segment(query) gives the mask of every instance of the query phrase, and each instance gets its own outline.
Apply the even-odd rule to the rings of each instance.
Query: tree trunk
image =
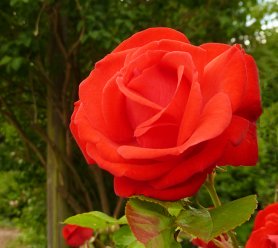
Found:
[[[66,152],[66,132],[64,116],[66,111],[63,107],[62,99],[64,94],[63,89],[66,75],[65,74],[65,56],[61,50],[60,46],[62,29],[60,28],[59,9],[59,5],[54,5],[52,14],[50,16],[50,27],[51,33],[49,45],[48,59],[49,73],[52,82],[47,86],[47,129],[48,137],[52,143],[52,145],[48,143],[47,146],[47,228],[48,248],[61,248],[66,247],[61,231],[63,226],[61,223],[68,217],[73,214],[62,195],[62,191],[67,191],[67,185],[66,185],[68,177],[67,167],[60,154],[67,156]]]
[[[47,218],[47,228],[48,248],[59,248],[66,247],[61,232],[62,227],[61,222],[63,222],[67,217],[71,215],[69,208],[62,196],[59,192],[59,187],[64,187],[66,171],[66,167],[61,158],[57,156],[57,154],[49,144],[47,150]],[[47,113],[47,129],[49,138],[54,142],[56,147],[61,151],[65,151],[65,131],[61,119],[57,110],[57,103],[54,102],[56,98],[57,91],[51,87],[48,88]]]

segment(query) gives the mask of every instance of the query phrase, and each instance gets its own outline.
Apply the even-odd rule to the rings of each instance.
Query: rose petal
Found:
[[[194,176],[185,182],[181,184],[176,185],[175,187],[169,188],[163,190],[159,190],[151,187],[147,182],[141,182],[129,179],[125,177],[114,177],[114,188],[116,194],[122,197],[128,197],[134,195],[144,195],[150,197],[156,198],[156,199],[173,201],[195,194],[206,179],[206,173],[202,174],[198,174]]]
[[[120,143],[125,142],[130,142],[133,137],[133,130],[131,125],[130,125],[128,113],[125,111],[126,105],[126,99],[124,95],[119,90],[116,80],[117,74],[115,77],[111,78],[107,83],[103,90],[102,105],[102,111],[104,120],[107,132],[110,138],[115,141]]]
[[[181,151],[184,151],[190,147],[204,141],[212,139],[220,135],[227,128],[231,121],[232,116],[231,109],[231,104],[229,99],[225,93],[217,93],[208,101],[203,110],[197,127],[191,136],[180,148]]]
[[[162,56],[161,63],[165,69],[170,68],[171,68],[178,72],[178,70],[181,66],[183,67],[182,76],[184,76],[190,85],[194,80],[197,80],[198,76],[196,68],[193,62],[191,54],[187,52],[174,51],[166,53],[163,57]]]
[[[258,213],[255,220],[254,226],[254,230],[255,230],[265,225],[265,223],[266,219],[269,214],[274,213],[278,214],[278,203],[274,204],[272,204],[268,206],[264,209],[258,212]]]
[[[203,94],[204,100],[206,102],[213,96],[219,92],[225,92],[229,97],[232,105],[233,113],[237,110],[242,102],[243,96],[246,89],[246,81],[247,81],[245,65],[244,58],[242,53],[237,47],[233,46],[225,52],[220,55],[207,64],[205,68],[204,75],[203,79],[201,83],[201,90]]]
[[[179,128],[177,124],[171,123],[160,123],[162,124],[153,125],[147,129],[148,130],[144,132],[145,133],[137,137],[138,144],[142,147],[155,148],[163,148],[172,147],[176,145],[177,136]]]
[[[200,122],[198,126],[190,138],[182,145],[177,147],[161,149],[155,149],[132,146],[123,145],[118,148],[118,152],[123,158],[128,159],[152,159],[170,155],[175,156],[179,155],[185,151],[190,147],[207,140],[212,139],[220,135],[230,123],[231,119],[231,109],[230,102],[226,94],[222,93],[218,93],[209,101],[205,107],[201,117]]]
[[[84,115],[82,104],[79,100],[78,102],[75,103],[74,111],[71,118],[70,129],[72,133],[86,160],[88,164],[93,164],[95,163],[93,159],[87,154],[86,149],[86,143],[92,138],[97,138],[94,136],[90,136],[92,134],[91,130],[91,126],[89,124],[86,120],[86,118]],[[85,131],[86,135],[88,135],[89,133],[89,139],[88,139],[81,134],[80,136],[80,134],[81,130]]]
[[[236,113],[250,120],[251,121],[256,121],[261,114],[262,112],[262,108],[261,101],[259,84],[258,71],[256,64],[253,58],[249,55],[245,54],[244,57],[246,67],[247,77],[247,83],[245,93],[243,97],[243,100],[239,108]]]
[[[155,127],[163,125],[167,125],[172,124],[169,126],[176,126],[180,121],[188,93],[188,88],[192,83],[192,81],[197,81],[197,73],[193,63],[191,57],[188,53],[180,52],[171,52],[164,55],[161,61],[161,67],[167,67],[163,70],[167,70],[171,69],[177,71],[177,83],[172,82],[171,85],[176,85],[174,94],[171,92],[172,97],[171,101],[168,100],[168,105],[156,115],[155,115],[138,126],[135,131],[135,136],[137,137],[142,135]],[[167,86],[171,80],[166,80],[161,87]],[[177,136],[172,136],[171,140]],[[168,145],[172,142],[168,142],[167,141]],[[160,78],[157,75],[156,78]],[[162,82],[165,80],[159,80]],[[165,144],[163,147],[167,147]],[[170,91],[167,89],[168,93]]]
[[[274,247],[276,241],[273,237],[277,236],[278,232],[278,227],[277,222],[273,222],[269,223],[264,223],[267,224],[257,229],[254,229],[251,234],[247,242],[245,247],[247,248],[260,247],[265,248]],[[273,240],[269,239],[270,236],[271,238],[272,236]]]
[[[186,36],[182,33],[170,28],[161,27],[157,27],[155,28],[151,28],[138,32],[127,39],[114,49],[113,52],[114,53],[137,47],[140,47],[152,41],[158,41],[162,39],[166,39],[173,40],[181,41],[186,43],[190,43],[189,42]]]
[[[201,45],[200,44],[200,48],[206,50],[206,63],[208,63],[212,60],[220,55],[226,51],[231,48],[231,46],[226,44],[218,43],[205,43]]]
[[[75,225],[73,225],[67,224],[69,225],[65,225],[62,230],[63,237],[66,239],[70,236],[68,235],[72,235],[70,234],[76,231],[75,230],[79,227]]]
[[[97,163],[101,168],[106,170],[115,176],[120,177],[124,176],[140,181],[148,180],[152,180],[163,175],[169,171],[175,165],[175,161],[172,161],[172,163],[167,162],[151,161],[147,161],[145,160],[143,164],[138,161],[131,161],[123,160],[119,155],[115,153],[115,146],[104,141],[100,142],[96,145],[88,143],[86,146],[86,150],[89,155],[94,157],[94,158]]]
[[[142,135],[149,130],[152,126],[156,126],[162,123],[179,123],[182,116],[184,107],[187,99],[189,90],[188,89],[190,84],[187,82],[183,76],[184,72],[184,67],[185,66],[181,65],[177,68],[177,79],[178,79],[176,91],[175,92],[173,98],[169,104],[163,109],[159,112],[143,122],[137,126],[134,133],[136,137]]]
[[[165,189],[169,187],[173,187],[175,185],[186,181],[197,173],[203,173],[211,170],[209,169],[214,167],[221,156],[226,144],[226,139],[223,135],[213,140],[199,144],[191,149],[194,149],[185,154],[184,158],[181,158],[181,161],[174,166],[168,173],[161,177],[150,182],[153,187],[157,189]]]
[[[157,41],[149,43],[144,46],[137,49],[134,52],[130,53],[125,62],[127,64],[134,59],[142,54],[146,53],[147,51],[151,51],[155,50],[160,51],[167,51],[170,53],[181,52],[184,54],[188,54],[191,58],[199,74],[199,78],[203,73],[204,67],[206,63],[206,51],[200,47],[191,45],[191,44],[186,43],[178,41],[168,40],[159,40],[161,41]],[[170,62],[175,63],[175,60],[167,60]],[[176,67],[180,65],[178,63]]]
[[[191,135],[196,127],[200,117],[201,111],[203,105],[199,82],[193,82],[191,86],[191,90],[188,99],[183,116],[182,120],[180,124],[179,132],[178,136],[177,143],[178,146],[183,144]]]
[[[256,247],[269,248],[266,245],[267,240],[266,237],[265,228],[261,228],[257,230],[252,232],[251,235],[247,241],[245,248],[251,248]]]
[[[96,62],[95,68],[85,80],[80,84],[79,89],[79,94],[80,100],[84,106],[84,110],[89,121],[93,127],[105,133],[106,128],[104,119],[102,113],[102,97],[103,89],[107,83],[110,78],[122,68],[127,53],[125,50],[124,52],[112,54],[107,55],[106,57],[97,63]]]
[[[273,245],[274,243],[277,248],[278,246],[278,234],[276,235],[268,235],[268,239],[272,242]]]
[[[151,51],[153,52],[148,52],[144,54],[137,58],[133,61],[127,66],[122,69],[120,73],[124,75],[124,77],[117,77],[117,84],[121,93],[126,96],[126,111],[129,118],[128,118],[130,122],[132,127],[135,128],[143,122],[153,116],[163,108],[160,105],[153,102],[131,88],[129,88],[130,81],[134,78],[135,79],[147,68],[155,64],[157,64],[165,53],[166,52],[160,51]]]
[[[78,226],[74,225],[67,225],[63,227],[62,232],[64,238],[69,246],[74,246],[74,247],[83,245],[84,244],[86,240],[88,240],[92,237],[93,233],[93,230],[91,229]]]
[[[164,107],[168,105],[174,93],[177,86],[177,79],[176,75],[174,71],[168,68],[162,67],[158,64],[159,65],[154,65],[146,69],[137,77],[129,82],[128,86],[130,90],[133,90],[146,98],[152,102],[160,106]]]
[[[243,140],[248,132],[250,124],[251,123],[247,120],[239,116],[233,115],[231,122],[231,123],[225,132],[226,134],[226,135],[232,144],[234,146],[238,146]]]
[[[242,135],[243,139],[239,145],[235,145],[231,142],[228,143],[226,148],[222,155],[221,160],[217,163],[220,165],[254,165],[257,163],[258,159],[258,148],[256,132],[256,126],[254,123],[250,123],[249,126],[247,133],[242,132],[243,136]],[[243,123],[237,122],[238,124],[237,128],[239,128],[239,125],[244,125],[243,129],[245,128],[246,124],[247,123]]]

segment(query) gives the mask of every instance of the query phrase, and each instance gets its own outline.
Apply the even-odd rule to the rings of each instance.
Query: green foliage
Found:
[[[183,240],[190,240],[196,236],[207,242],[222,234],[232,230],[249,220],[257,206],[257,202],[255,194],[250,196],[244,197],[215,208],[205,208],[197,209],[190,206],[193,203],[185,202],[188,204],[180,204],[180,201],[171,203],[179,208],[179,215],[174,215],[169,214],[172,210],[169,206],[169,202],[165,202],[141,196],[132,197],[126,204],[126,218],[128,221],[128,227],[126,222],[122,222],[116,219],[99,212],[91,212],[71,217],[67,219],[64,223],[74,224],[86,227],[93,228],[95,232],[101,234],[113,232],[113,237],[114,247],[122,248],[139,247],[182,247]]]
[[[212,219],[208,210],[204,208],[205,209],[197,209],[191,208],[187,210],[183,210],[177,218],[176,222],[185,232],[201,238],[204,240],[210,240],[213,238],[211,234],[212,233],[213,225]]]
[[[39,187],[33,188],[33,183],[25,181],[31,176],[18,171],[14,171],[0,172],[0,210],[1,214],[0,225],[10,225],[19,229],[21,233],[18,239],[13,246],[17,247],[21,244],[36,244],[36,247],[43,247],[46,241],[45,238],[46,227],[45,214],[46,209],[45,204],[45,193],[43,185]]]
[[[153,203],[159,205],[167,210],[168,213],[172,216],[178,216],[178,215],[183,208],[188,204],[190,203],[187,198],[179,200],[180,201],[163,201],[156,199],[151,198],[142,195],[133,197],[131,197],[145,202]]]
[[[117,231],[113,234],[113,240],[115,244],[115,248],[144,248],[144,245],[138,241],[137,240],[131,231],[129,226],[128,225],[124,225]]]
[[[270,107],[274,102],[274,104],[278,102],[278,98],[277,94],[278,88],[277,82],[278,78],[278,72],[274,69],[278,62],[278,46],[277,42],[278,34],[277,32],[268,30],[267,32],[268,36],[267,39],[268,39],[266,44],[257,47],[252,50],[252,54],[253,54],[258,66],[259,70],[262,97],[263,107]]]
[[[130,227],[137,240],[141,242],[147,246],[145,247],[180,247],[174,239],[174,235],[173,234],[175,229],[174,224],[174,220],[165,209],[164,207],[159,204],[152,202],[144,200],[141,198],[131,198],[126,205],[126,216]]]
[[[210,209],[193,209],[183,210],[180,214],[177,219],[177,224],[182,227],[183,230],[200,238],[205,241],[209,241],[223,233],[225,233],[235,228],[250,219],[250,218],[257,206],[256,196],[251,195],[225,204],[219,207]]]
[[[64,224],[71,224],[89,228],[96,230],[109,228],[114,225],[125,224],[127,223],[124,217],[118,220],[105,214],[105,213],[97,211],[91,211],[93,212],[84,213],[69,217],[64,222]]]
[[[1,202],[0,206],[1,218],[5,217],[14,218],[20,216],[21,211],[19,205],[20,207],[22,201],[20,195],[20,194],[17,189],[18,185],[16,184],[15,177],[16,172],[12,171],[13,172],[2,172],[0,175],[0,196]]]

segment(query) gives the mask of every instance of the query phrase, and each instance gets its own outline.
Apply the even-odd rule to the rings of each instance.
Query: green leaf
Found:
[[[181,211],[181,212],[176,221],[177,224],[186,232],[193,235],[198,237],[205,241],[209,241],[218,236],[222,233],[224,233],[233,229],[250,219],[250,218],[257,206],[256,195],[250,195],[225,204],[219,207],[208,210],[206,209],[190,209]]]
[[[98,211],[92,211],[94,212],[90,212],[90,213],[99,218],[107,222],[108,223],[117,223],[118,221],[118,220],[110,216],[109,216],[106,214],[102,212]]]
[[[72,224],[84,227],[86,227],[94,229],[101,229],[105,228],[114,224],[118,224],[118,220],[103,213],[98,211],[93,211],[91,212],[85,213],[72,216],[68,218],[63,222],[66,224]]]
[[[184,205],[185,205],[188,203],[186,199],[181,200],[172,202],[168,201],[163,201],[156,199],[150,198],[142,195],[133,197],[141,200],[158,204],[166,209],[170,215],[174,216],[178,216],[179,212],[184,209]]]
[[[145,248],[145,246],[141,243],[138,241],[136,240],[132,242],[128,247],[129,248]]]
[[[180,243],[177,242],[174,237],[173,232],[168,229],[165,230],[160,233],[161,234],[156,236],[147,243],[146,248],[166,247],[177,248],[181,248],[181,247]]]
[[[126,216],[125,215],[123,216],[119,219],[118,220],[118,224],[122,224],[120,225],[124,224],[128,224]]]
[[[10,63],[10,62],[12,59],[12,57],[6,55],[2,57],[0,61],[0,66]]]
[[[139,248],[144,248],[144,245],[138,241],[137,241],[135,237],[131,231],[129,226],[128,225],[124,225],[117,231],[113,234],[113,240],[115,244],[116,248],[124,248],[128,247]]]
[[[204,240],[209,240],[211,236],[211,233],[213,228],[213,224],[210,213],[207,209],[197,209],[191,208],[187,210],[183,210],[178,217],[176,222],[186,232],[203,239]]]
[[[23,62],[23,58],[19,57],[15,57],[17,58],[13,58],[11,62],[11,66],[13,70],[17,71],[19,69]]]
[[[174,240],[174,234],[175,228],[174,223],[174,219],[167,211],[164,207],[156,203],[144,200],[140,197],[141,198],[131,198],[128,202],[126,206],[126,216],[131,229],[137,240],[146,245],[146,247],[178,247],[178,243]],[[177,243],[176,246],[172,244]]]
[[[218,236],[222,233],[229,231],[249,220],[251,216],[254,212],[257,207],[256,195],[249,195],[251,196],[244,197],[228,203],[223,205],[220,207],[209,210],[212,218],[213,224],[212,238]]]

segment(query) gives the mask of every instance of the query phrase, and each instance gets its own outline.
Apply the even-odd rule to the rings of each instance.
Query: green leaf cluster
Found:
[[[117,248],[138,248],[145,247],[149,248],[162,247],[180,248],[182,239],[186,237],[190,239],[197,237],[207,242],[234,229],[250,219],[257,206],[256,195],[250,195],[225,204],[216,208],[205,209],[207,208],[196,209],[190,206],[190,202],[186,200],[182,200],[175,202],[166,202],[141,196],[130,198],[126,205],[126,215],[119,219],[111,217],[101,212],[96,211],[80,214],[70,217],[64,221],[64,224],[72,224],[93,229],[96,234],[107,233],[113,233],[114,246]]]

